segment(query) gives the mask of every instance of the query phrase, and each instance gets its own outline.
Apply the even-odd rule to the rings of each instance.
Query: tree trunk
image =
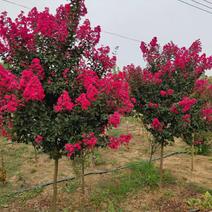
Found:
[[[150,153],[149,164],[153,163],[152,162],[152,159],[154,150],[152,149],[154,148],[151,140],[150,143]]]
[[[195,152],[194,147],[194,132],[192,135],[192,140],[191,153],[191,171],[195,170],[194,169],[194,150]]]
[[[161,145],[161,151],[160,158],[161,156],[160,161],[160,188],[162,188],[163,174],[163,156],[164,146],[164,142],[162,142]]]
[[[85,170],[85,166],[84,161],[85,163],[84,159],[85,160],[84,156],[84,152],[82,152],[81,159],[81,185],[83,198],[84,198],[85,192],[85,182],[84,178]]]
[[[127,119],[126,126],[127,130],[127,134],[129,134],[129,121]]]
[[[38,164],[37,165],[38,162],[38,154],[36,149],[34,145],[34,152],[36,167]]]
[[[83,212],[87,211],[85,209],[85,175],[84,177],[85,173],[85,154],[83,150],[82,149],[81,158],[81,189],[82,193],[81,202],[81,207],[80,207],[82,212]]]
[[[195,170],[194,169],[194,145],[192,141],[191,152],[191,171]]]
[[[52,206],[52,212],[56,212],[57,210],[57,185],[58,169],[58,165],[59,159],[57,158],[55,159],[54,160],[54,172],[53,187],[53,191]]]

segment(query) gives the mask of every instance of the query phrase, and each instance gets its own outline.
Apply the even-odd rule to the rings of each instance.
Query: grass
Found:
[[[39,189],[36,189],[26,192],[19,194],[12,193],[5,195],[7,194],[0,195],[0,206],[3,207],[7,207],[8,205],[9,204],[14,201],[17,200],[22,203],[22,204],[26,202],[27,200],[32,199],[39,195],[43,190],[42,188],[37,188]]]
[[[65,190],[67,193],[74,193],[80,186],[80,181],[74,180],[72,181],[71,181],[66,185]]]
[[[146,188],[150,189],[158,187],[160,177],[159,176],[159,172],[157,168],[155,168],[153,164],[149,164],[148,162],[144,161],[140,161],[131,163],[128,164],[129,168],[129,171],[122,173],[118,172],[114,173],[112,179],[102,182],[97,187],[93,193],[91,195],[91,200],[93,204],[97,207],[100,207],[103,203],[108,205],[108,207],[112,208],[113,206],[116,210],[116,206],[117,208],[119,202],[126,197],[130,193],[138,191],[142,189]],[[167,183],[169,180],[169,178],[167,178]],[[111,208],[110,211],[114,211]]]
[[[212,194],[212,189],[211,188],[207,188],[199,185],[195,183],[189,182],[190,183],[186,183],[185,185],[188,190],[192,190],[192,191],[197,193],[201,193],[210,192],[208,193]]]

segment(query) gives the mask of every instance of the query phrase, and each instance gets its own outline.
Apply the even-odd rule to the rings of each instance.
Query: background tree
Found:
[[[197,110],[196,105],[198,105],[198,113],[203,103],[197,99],[190,97],[194,89],[196,80],[201,77],[205,70],[212,68],[212,57],[208,57],[204,54],[200,55],[201,49],[201,44],[199,40],[195,41],[188,49],[184,47],[180,48],[178,46],[171,42],[165,45],[161,48],[157,42],[157,38],[155,36],[149,44],[142,42],[140,47],[145,61],[146,61],[146,65],[144,69],[130,65],[124,68],[124,69],[128,75],[127,77],[131,87],[131,91],[132,95],[136,100],[135,110],[143,114],[143,120],[146,128],[153,136],[156,142],[161,144],[161,156],[160,167],[161,179],[162,181],[163,163],[163,154],[164,146],[174,141],[174,136],[178,137],[182,136],[182,128],[179,128],[179,122],[183,126],[187,123],[190,117],[189,110]],[[178,102],[184,115],[176,117],[177,109],[175,103]]]

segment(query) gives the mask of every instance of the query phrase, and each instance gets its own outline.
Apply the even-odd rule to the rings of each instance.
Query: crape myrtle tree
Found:
[[[0,65],[0,124],[1,134],[17,142],[35,145],[54,160],[54,177],[52,211],[56,211],[58,161],[66,153],[69,158],[82,157],[95,147],[108,147],[116,149],[123,143],[129,142],[131,135],[122,135],[118,137],[110,137],[104,132],[107,127],[117,127],[120,122],[120,116],[131,111],[133,105],[129,96],[128,84],[123,73],[112,74],[111,71],[115,65],[116,57],[109,57],[110,47],[97,47],[100,37],[100,27],[91,28],[89,20],[85,20],[81,25],[80,20],[87,12],[83,0],[73,0],[68,4],[58,7],[54,15],[50,13],[48,8],[41,12],[34,8],[26,15],[22,12],[14,21],[8,17],[6,11],[0,15],[0,56],[4,63],[8,64],[8,71]]]
[[[198,113],[204,104],[204,101],[203,101],[191,96],[195,86],[195,82],[199,79],[206,69],[210,69],[212,66],[212,57],[208,57],[204,54],[200,55],[201,49],[201,44],[199,40],[195,41],[189,48],[180,48],[172,42],[165,45],[161,48],[158,43],[155,36],[149,44],[142,42],[140,47],[143,54],[143,57],[146,62],[146,65],[144,69],[130,65],[124,68],[124,69],[127,74],[127,78],[131,87],[131,91],[132,95],[136,100],[135,110],[143,115],[143,121],[145,126],[155,139],[155,142],[160,144],[161,148],[160,173],[162,182],[163,164],[163,156],[164,146],[174,141],[174,136],[181,137],[188,130],[190,135],[195,130],[205,127],[205,124],[193,121],[191,126],[190,118],[197,119],[197,117],[191,117],[193,112]],[[178,115],[177,109],[181,110]]]
[[[210,131],[212,130],[212,86],[206,78],[205,79],[203,73],[202,76],[196,80],[193,84],[193,90],[189,98],[184,96],[183,99],[173,104],[171,110],[175,115],[175,121],[177,130],[181,133],[181,136],[186,143],[191,146],[191,171],[193,171],[194,165],[194,149],[195,145],[201,145],[203,141],[201,140],[196,140],[197,135],[200,133]]]
[[[182,100],[174,105],[175,109],[176,117],[178,125],[177,127],[181,130],[182,130],[182,134],[185,140],[191,147],[191,153],[192,157],[191,164],[191,169],[193,172],[194,162],[194,147],[197,146],[197,150],[201,145],[206,145],[203,138],[200,138],[200,141],[198,135],[204,134],[208,135],[208,134],[212,129],[212,84],[209,83],[207,79],[201,78],[197,79],[194,85],[194,88],[192,96],[196,99],[196,102],[192,108],[185,115],[185,113],[182,108],[182,106],[183,100]],[[185,121],[184,123],[180,122],[180,118],[184,119]]]

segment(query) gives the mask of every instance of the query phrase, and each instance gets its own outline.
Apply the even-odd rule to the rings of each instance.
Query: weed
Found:
[[[76,191],[77,189],[78,187],[79,189],[80,183],[78,180],[74,180],[72,181],[71,181],[66,185],[65,190],[67,193],[72,193]]]
[[[34,189],[30,191],[26,192],[23,193],[19,195],[19,201],[23,203],[30,199],[32,199],[39,195],[41,192],[42,194],[43,189],[41,188],[36,188],[38,189]]]
[[[188,206],[192,208],[207,209],[212,209],[212,195],[208,192],[207,192],[200,198],[190,198],[187,202]]]

